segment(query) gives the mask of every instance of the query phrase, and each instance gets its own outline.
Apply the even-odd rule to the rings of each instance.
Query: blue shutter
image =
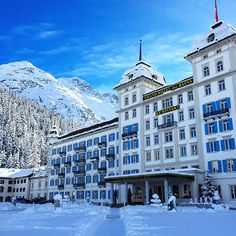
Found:
[[[130,143],[131,141],[131,149],[133,149],[133,141],[131,139]]]
[[[227,172],[227,164],[226,160],[223,160],[223,168],[224,172]]]
[[[128,128],[128,133],[132,132],[132,125],[129,125]]]
[[[123,155],[123,164],[125,164],[125,157]]]
[[[208,169],[211,174],[212,172],[212,162],[210,161],[208,161]]]
[[[219,122],[219,131],[222,132],[223,132],[223,121],[221,119]]]
[[[231,107],[231,103],[230,98],[229,96],[226,100],[226,106],[229,110]]]
[[[236,159],[233,159],[234,165],[234,171],[236,171]]]
[[[205,124],[205,134],[208,135],[208,124]]]
[[[218,101],[220,100],[216,101],[216,110],[220,110],[221,109],[220,105],[220,101]]]
[[[216,102],[212,102],[212,110],[213,112],[216,111]]]
[[[214,133],[218,133],[217,121],[215,121],[214,124]]]
[[[203,104],[202,106],[203,114],[206,113],[206,104]]]
[[[125,150],[125,142],[123,142],[123,150]]]
[[[128,141],[128,151],[130,148],[130,142],[132,141]]]
[[[117,155],[119,152],[119,146],[116,147]]]
[[[128,164],[130,164],[130,154],[128,157]]]
[[[139,132],[138,131],[138,122],[136,125],[135,131]]]
[[[235,142],[234,138],[232,138],[229,140],[230,148],[231,149],[235,149]]]
[[[108,190],[108,199],[110,199],[110,190]]]
[[[215,147],[215,149],[217,152],[220,151],[220,146],[219,141],[215,141],[214,143]]]
[[[220,159],[218,162],[218,170],[220,174],[222,171],[222,164]]]
[[[108,138],[109,143],[111,140],[111,135],[109,133]]]
[[[225,147],[224,140],[221,140],[221,150],[224,151],[225,149]]]
[[[139,148],[139,143],[137,138],[136,143],[136,147]]]
[[[119,133],[117,131],[116,136],[117,141],[119,138]]]
[[[139,162],[139,154],[136,154],[136,162]]]
[[[233,130],[233,123],[232,118],[229,118],[228,120],[229,130]]]
[[[210,153],[210,145],[211,144],[207,143],[206,144],[207,153]]]

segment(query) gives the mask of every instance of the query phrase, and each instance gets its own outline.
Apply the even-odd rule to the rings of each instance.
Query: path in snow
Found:
[[[120,215],[120,209],[116,208],[110,208],[106,214],[102,216],[101,217],[99,221],[95,222],[95,224],[91,225],[90,226],[88,231],[87,229],[84,235],[89,236],[96,236],[100,235],[105,236],[122,236],[126,235],[125,231],[125,227],[123,217],[121,216]],[[113,217],[115,218],[110,217],[113,215],[114,216],[118,216],[120,217]],[[109,218],[105,217],[108,216]]]

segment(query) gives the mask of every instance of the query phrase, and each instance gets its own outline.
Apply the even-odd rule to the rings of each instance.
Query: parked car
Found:
[[[17,198],[15,202],[16,203],[28,204],[31,203],[30,200],[22,198]]]
[[[50,203],[54,204],[54,200],[53,199],[51,200],[47,200],[44,198],[36,198],[34,199],[30,202],[37,204],[43,204]]]

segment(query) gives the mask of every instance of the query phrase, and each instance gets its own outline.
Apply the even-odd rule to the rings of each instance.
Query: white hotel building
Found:
[[[236,201],[236,152],[235,148],[236,106],[236,30],[230,25],[219,21],[211,27],[211,31],[205,34],[195,41],[193,50],[185,57],[192,65],[193,76],[183,79],[175,84],[166,84],[164,77],[153,69],[149,64],[140,60],[135,66],[124,73],[119,84],[114,88],[119,94],[119,108],[117,118],[60,136],[52,145],[49,163],[50,170],[49,177],[49,198],[53,198],[56,193],[66,194],[75,199],[85,199],[87,195],[94,202],[112,202],[115,188],[118,192],[118,202],[122,203],[127,200],[128,187],[132,193],[132,201],[139,203],[148,203],[151,194],[156,192],[165,203],[170,190],[177,194],[179,202],[190,197],[194,199],[199,198],[199,192],[200,186],[203,182],[203,172],[208,169],[212,173],[222,197],[223,201],[228,203]]]

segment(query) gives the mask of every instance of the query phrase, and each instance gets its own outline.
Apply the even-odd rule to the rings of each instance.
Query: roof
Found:
[[[33,169],[21,169],[5,168],[0,168],[0,178],[15,178],[26,177],[32,175],[33,171]]]
[[[32,178],[40,178],[47,177],[47,175],[46,166],[40,166],[42,167],[34,168],[34,170]]]
[[[141,77],[144,77],[149,79],[153,81],[159,83],[157,84],[163,85],[165,84],[165,80],[163,75],[160,73],[154,70],[151,65],[143,61],[139,61],[135,66],[125,71],[121,78],[120,83],[116,86],[113,88],[117,88],[121,86],[137,79]]]
[[[206,48],[222,41],[232,36],[234,36],[236,35],[236,31],[234,28],[234,27],[227,23],[225,23],[222,21],[221,21],[211,26],[211,30],[198,38],[196,40],[193,46],[193,50],[185,56],[187,57],[197,52]]]
[[[105,182],[110,183],[116,183],[131,182],[135,181],[154,180],[173,179],[184,180],[188,180],[192,181],[195,178],[193,173],[186,173],[186,171],[194,171],[198,169],[186,169],[184,170],[170,170],[149,172],[139,173],[124,175],[119,175],[109,176],[105,177]]]
[[[58,140],[61,140],[65,138],[71,137],[77,135],[81,135],[90,131],[95,130],[101,128],[106,128],[104,127],[109,126],[118,122],[118,117],[114,118],[114,119],[99,123],[91,126],[76,130],[64,135],[58,137]]]

